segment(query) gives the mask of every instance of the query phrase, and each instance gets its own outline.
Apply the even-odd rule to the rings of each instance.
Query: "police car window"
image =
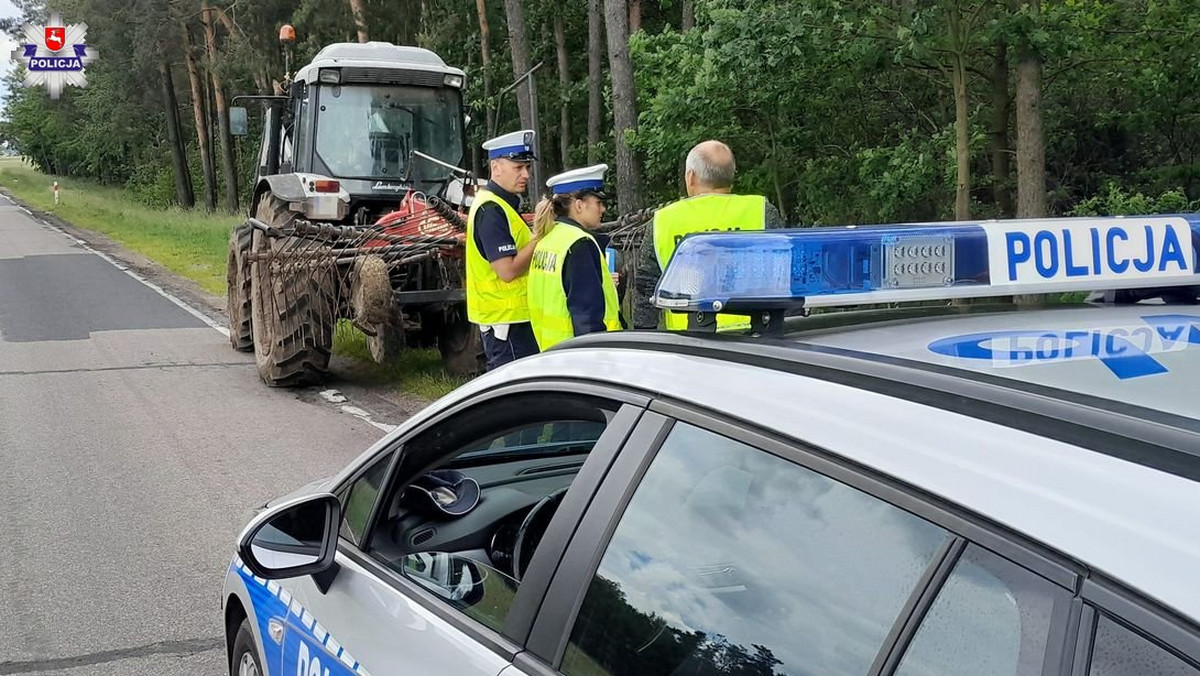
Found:
[[[1040,675],[1044,671],[1048,645],[1060,644],[1065,638],[1066,614],[1071,598],[1065,590],[973,544],[965,551],[925,617],[896,672],[897,676],[955,676],[968,673],[978,676]]]
[[[619,406],[599,399],[554,393],[505,396],[466,410],[406,442],[397,469],[397,483],[384,498],[368,553],[383,565],[427,589],[444,602],[491,629],[501,630],[524,574],[556,510]]]
[[[1140,676],[1151,674],[1166,676],[1199,676],[1200,671],[1163,648],[1101,614],[1097,623],[1089,676]]]
[[[339,534],[357,544],[361,542],[372,507],[375,503],[386,475],[392,456],[388,454],[378,460],[352,484],[342,497],[343,509],[343,520]]]
[[[686,674],[818,675],[866,674],[899,613],[949,535],[940,528],[855,489],[741,443],[683,424],[676,425],[653,461],[616,528],[574,624],[560,670],[571,676],[616,676]]]
[[[572,420],[557,420],[526,425],[495,435],[489,435],[470,445],[454,460],[454,464],[469,464],[482,460],[499,461],[520,456],[530,457],[535,456],[585,454],[589,451],[605,428],[605,422]]]

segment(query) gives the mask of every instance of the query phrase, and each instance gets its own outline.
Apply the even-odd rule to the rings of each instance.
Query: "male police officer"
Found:
[[[656,211],[651,228],[651,236],[642,250],[637,269],[634,308],[634,328],[657,329],[661,316],[668,330],[684,330],[688,328],[689,315],[658,310],[651,301],[654,290],[679,241],[687,234],[706,231],[757,230],[786,227],[779,213],[763,196],[731,194],[736,167],[732,150],[722,142],[711,140],[699,144],[690,151],[686,160],[685,183],[688,197]],[[718,328],[749,326],[748,317],[720,315],[718,319]]]
[[[479,326],[482,334],[488,370],[522,357],[538,353],[538,347],[531,327],[527,296],[527,274],[536,242],[528,226],[519,213],[521,193],[525,191],[530,175],[529,163],[534,160],[532,131],[519,131],[491,139],[482,145],[489,152],[490,182],[475,197],[468,215],[466,250],[466,295],[469,320]]]

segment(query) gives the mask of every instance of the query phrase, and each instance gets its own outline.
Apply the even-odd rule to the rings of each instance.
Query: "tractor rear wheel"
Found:
[[[456,375],[473,375],[483,372],[485,368],[485,357],[483,349],[482,338],[479,328],[467,320],[464,307],[460,312],[456,312],[447,317],[440,327],[438,334],[438,347],[441,354],[444,368],[449,372]]]
[[[251,284],[249,255],[254,227],[244,223],[235,227],[230,236],[227,265],[227,312],[231,345],[236,351],[249,352],[253,350],[253,338],[251,326]]]
[[[331,260],[327,265],[308,265],[289,258],[288,254],[298,249],[311,249],[311,242],[294,237],[273,239],[257,229],[252,238],[251,286],[253,342],[259,376],[271,387],[294,387],[320,382],[327,374],[337,310],[337,276]],[[259,219],[270,225],[278,225],[282,219],[291,220],[284,203],[271,196],[264,196],[259,211],[272,213],[272,220]]]
[[[404,350],[406,345],[404,328],[401,313],[398,308],[391,308],[387,322],[380,324],[371,325],[376,335],[367,336],[367,346],[375,362],[381,364],[397,358]]]

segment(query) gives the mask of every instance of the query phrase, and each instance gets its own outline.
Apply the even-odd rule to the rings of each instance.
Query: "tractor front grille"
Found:
[[[444,74],[435,72],[400,69],[348,67],[341,70],[341,83],[346,84],[384,84],[407,85],[434,87],[442,87],[444,82]]]

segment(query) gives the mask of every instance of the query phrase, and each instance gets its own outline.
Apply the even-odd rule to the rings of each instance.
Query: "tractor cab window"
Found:
[[[417,150],[456,166],[462,158],[461,104],[458,90],[408,86],[382,85],[321,86],[317,99],[318,113],[315,150],[318,157],[333,177],[396,180],[403,176],[410,152]],[[446,170],[428,162],[415,162],[410,175],[413,180],[439,180],[447,174]]]
[[[308,150],[308,140],[307,132],[311,124],[310,109],[310,99],[311,93],[306,84],[301,82],[293,85],[293,99],[291,105],[291,113],[289,123],[281,139],[281,166],[287,165],[287,171],[308,171],[309,161],[305,154]]]

